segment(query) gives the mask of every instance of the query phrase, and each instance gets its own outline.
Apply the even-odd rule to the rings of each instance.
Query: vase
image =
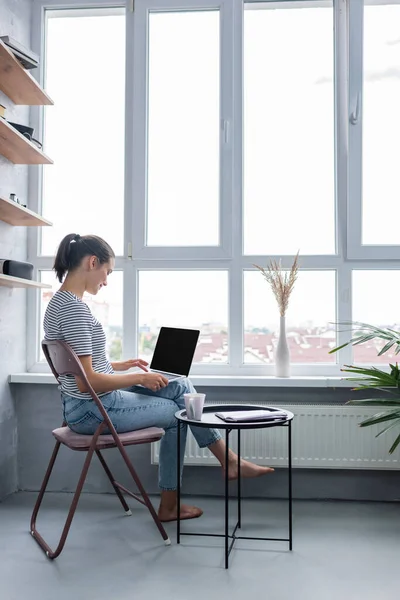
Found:
[[[280,329],[278,343],[276,348],[275,361],[275,373],[276,377],[290,377],[290,355],[289,348],[287,342],[286,335],[285,320],[285,316],[280,316]]]

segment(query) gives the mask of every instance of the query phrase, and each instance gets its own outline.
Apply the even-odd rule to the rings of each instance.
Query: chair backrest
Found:
[[[60,375],[77,375],[84,379],[87,377],[82,367],[76,354],[68,344],[61,340],[42,340],[42,348],[45,356],[54,375],[58,380]]]
[[[43,352],[48,363],[55,377],[59,381],[60,375],[69,375],[78,376],[84,383],[93,400],[99,409],[107,425],[111,424],[110,423],[109,417],[96,393],[89,382],[85,372],[78,357],[72,348],[65,342],[61,340],[42,340],[42,346]]]

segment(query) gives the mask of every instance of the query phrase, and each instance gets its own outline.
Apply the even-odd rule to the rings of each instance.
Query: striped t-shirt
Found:
[[[73,349],[78,356],[92,355],[92,367],[95,372],[110,374],[114,372],[112,367],[107,359],[105,350],[106,342],[105,334],[101,323],[94,317],[86,303],[74,294],[68,291],[57,291],[48,304],[44,318],[45,340],[63,340]],[[80,392],[77,386],[75,377],[71,375],[60,376],[61,391],[70,396],[78,398],[91,398],[90,394],[86,392]]]

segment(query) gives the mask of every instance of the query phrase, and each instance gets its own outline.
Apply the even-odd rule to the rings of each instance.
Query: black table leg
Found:
[[[292,551],[292,450],[291,427],[291,420],[288,423],[288,468],[289,490],[289,550]]]
[[[181,477],[180,468],[180,444],[181,446],[180,433],[181,423],[182,422],[178,421],[177,426],[177,544],[180,544],[180,485],[181,485],[180,481]]]
[[[241,528],[241,468],[240,464],[241,460],[241,430],[239,429],[237,430],[238,450],[238,484],[237,488],[238,498],[238,525],[237,523],[238,528]]]
[[[229,533],[228,529],[229,525],[229,482],[228,475],[229,453],[229,436],[230,430],[226,428],[226,436],[225,434],[226,442],[225,469],[225,569],[229,568],[228,567],[229,547],[228,540],[229,542]]]

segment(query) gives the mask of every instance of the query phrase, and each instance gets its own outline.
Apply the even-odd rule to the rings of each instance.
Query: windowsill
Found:
[[[215,376],[195,375],[190,377],[193,384],[199,387],[273,387],[308,388],[312,387],[319,388],[350,388],[355,386],[354,382],[350,382],[340,377],[308,376],[295,376],[288,378],[279,378],[271,376]],[[51,373],[17,373],[9,375],[9,383],[28,384],[58,384]]]

